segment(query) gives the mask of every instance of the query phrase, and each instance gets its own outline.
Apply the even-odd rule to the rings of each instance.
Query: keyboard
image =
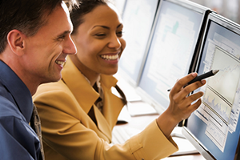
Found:
[[[141,132],[141,130],[133,128],[128,127],[116,126],[113,128],[112,135],[112,143],[115,144],[121,144],[125,143],[128,139],[137,134]]]
[[[199,153],[193,145],[179,132],[181,129],[182,128],[177,128],[173,131],[172,136],[174,141],[178,144],[179,150],[171,155],[169,156],[175,156],[184,155],[195,154]],[[113,128],[112,135],[112,145],[117,144],[121,144],[125,143],[128,139],[137,134],[141,132],[141,130],[133,128],[128,127],[116,126]]]

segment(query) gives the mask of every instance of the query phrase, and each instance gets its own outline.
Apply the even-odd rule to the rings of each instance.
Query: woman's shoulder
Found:
[[[71,94],[71,92],[66,84],[61,80],[57,81],[59,82],[54,82],[42,84],[38,87],[37,91],[34,95],[33,98],[40,96],[46,95],[50,96],[48,95],[62,95]]]

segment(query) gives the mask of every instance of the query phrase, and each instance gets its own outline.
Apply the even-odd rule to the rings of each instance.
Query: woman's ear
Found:
[[[21,56],[23,54],[23,50],[25,46],[24,45],[24,40],[26,36],[21,32],[20,31],[15,29],[15,30],[10,31],[7,36],[7,38],[8,44],[12,51],[13,52],[18,55]]]

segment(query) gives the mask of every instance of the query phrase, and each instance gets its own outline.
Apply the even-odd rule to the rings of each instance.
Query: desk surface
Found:
[[[206,160],[203,156],[199,154],[194,154],[196,155],[186,155],[182,156],[168,157],[161,160]]]
[[[131,121],[130,119],[129,123],[121,124],[116,125],[116,127],[128,127],[132,128],[139,129],[143,130],[148,124],[156,119],[159,115],[146,115],[142,116],[139,116],[131,117]],[[205,160],[205,159],[202,155],[198,154],[194,154],[192,155],[188,155],[174,156],[165,158],[162,160]]]

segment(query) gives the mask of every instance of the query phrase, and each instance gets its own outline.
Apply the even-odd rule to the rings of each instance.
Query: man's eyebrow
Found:
[[[72,32],[69,30],[67,31],[65,31],[57,36],[57,38],[70,34]]]

